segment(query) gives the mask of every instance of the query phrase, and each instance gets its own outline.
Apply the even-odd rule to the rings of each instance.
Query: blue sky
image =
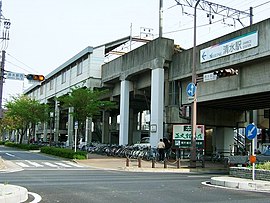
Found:
[[[158,35],[159,0],[76,0],[2,0],[2,12],[5,18],[10,19],[11,23],[10,34],[10,39],[8,44],[5,69],[10,71],[24,73],[36,73],[46,75],[83,49],[88,46],[97,46],[129,35],[131,22],[132,24],[132,36],[140,36],[140,27],[152,28],[156,38]],[[163,36],[175,40],[175,44],[179,44],[182,48],[191,48],[193,41],[193,23],[192,10],[176,5],[176,0],[164,0],[163,23]],[[227,18],[223,23],[221,16],[215,16],[210,25],[206,12],[198,11],[198,33],[197,42],[201,43],[234,31],[242,28],[242,25]],[[250,6],[254,6],[254,23],[270,17],[270,3],[266,3],[268,0],[227,0],[225,6],[231,7],[243,11],[248,11]],[[23,81],[6,80],[4,87],[4,91],[3,98],[8,100],[10,95],[15,95],[22,92],[24,88],[29,86],[28,81]],[[225,1],[219,0],[212,0],[211,2],[224,5]],[[250,20],[247,18],[241,21],[247,26]],[[265,3],[263,6],[258,6]]]

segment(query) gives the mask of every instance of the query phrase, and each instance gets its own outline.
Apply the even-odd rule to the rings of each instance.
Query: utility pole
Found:
[[[193,48],[192,71],[192,81],[197,87],[197,76],[196,72],[197,56],[196,33],[197,24],[196,26],[197,9],[198,5],[201,11],[202,10],[210,13],[210,18],[213,14],[217,14],[227,18],[232,18],[235,20],[237,20],[242,24],[240,20],[240,16],[246,16],[250,17],[250,24],[252,24],[252,9],[250,9],[250,13],[245,13],[247,12],[237,10],[229,7],[217,4],[203,0],[174,0],[176,1],[178,5],[182,6],[183,11],[185,6],[186,7],[194,7],[194,19]],[[190,163],[190,167],[196,167],[196,158],[197,160],[196,151],[197,151],[196,146],[196,140],[197,118],[197,91],[195,91],[194,98],[192,105],[191,122],[192,129],[191,130],[191,146],[190,148],[191,152]]]
[[[4,50],[2,50],[1,64],[0,69],[0,119],[4,118],[3,117],[2,99],[3,91],[4,76],[5,74],[4,70],[5,62],[5,53],[6,55],[5,49],[7,46],[3,46],[5,47]],[[4,27],[3,32],[1,29],[0,31],[2,31],[3,35],[0,39],[4,40],[1,42],[4,43],[5,43],[5,40],[9,40],[9,32],[10,24],[11,24],[9,20],[4,18],[3,17],[2,12],[2,0],[0,0],[0,26],[3,18],[4,19]]]
[[[162,37],[163,29],[163,0],[160,0],[159,9],[159,37]]]
[[[5,52],[6,54],[5,50],[2,50],[2,54],[1,65],[0,69],[1,67],[0,74],[0,119],[4,118],[3,117],[3,114],[2,101],[3,88],[4,78],[4,74],[5,58]]]

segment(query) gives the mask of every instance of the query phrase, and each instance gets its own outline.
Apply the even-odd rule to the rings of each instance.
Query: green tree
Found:
[[[13,97],[11,101],[9,101],[4,105],[7,109],[6,114],[5,112],[6,119],[10,119],[14,121],[15,122],[10,122],[8,123],[12,123],[12,128],[17,130],[20,136],[20,141],[18,142],[22,143],[23,137],[26,133],[28,128],[29,129],[33,131],[33,130],[35,126],[38,122],[42,122],[47,121],[48,117],[48,107],[46,104],[42,104],[38,101],[27,96],[24,95],[16,97]]]
[[[74,107],[74,111],[75,112],[71,113],[76,121],[78,121],[79,126],[77,127],[81,134],[85,125],[85,122],[88,117],[92,117],[96,115],[100,115],[101,111],[104,110],[109,110],[113,108],[117,105],[113,102],[109,101],[101,100],[108,92],[108,90],[92,90],[88,88],[74,87],[76,88],[71,89],[71,92],[56,99],[62,103],[64,107]]]

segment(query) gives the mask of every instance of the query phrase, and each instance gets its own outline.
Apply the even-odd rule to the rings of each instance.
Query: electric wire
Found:
[[[28,72],[35,71],[33,72],[37,72],[37,70],[35,70],[23,62],[11,55],[12,54],[6,53],[7,55],[14,59],[28,68],[28,70],[25,69],[20,66],[17,65],[13,63],[6,60],[8,62],[13,65],[14,65],[19,68]],[[32,71],[29,71],[30,70]]]

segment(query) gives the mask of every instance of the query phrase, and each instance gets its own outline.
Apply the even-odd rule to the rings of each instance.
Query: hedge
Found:
[[[40,148],[40,146],[36,145],[21,144],[19,144],[11,142],[5,142],[5,146],[18,148],[26,150],[39,150]]]
[[[74,152],[74,150],[65,148],[61,148],[45,146],[46,147],[41,147],[41,152],[44,153],[53,155],[65,158],[72,159],[86,159],[87,157],[87,152],[85,151],[80,151]]]

